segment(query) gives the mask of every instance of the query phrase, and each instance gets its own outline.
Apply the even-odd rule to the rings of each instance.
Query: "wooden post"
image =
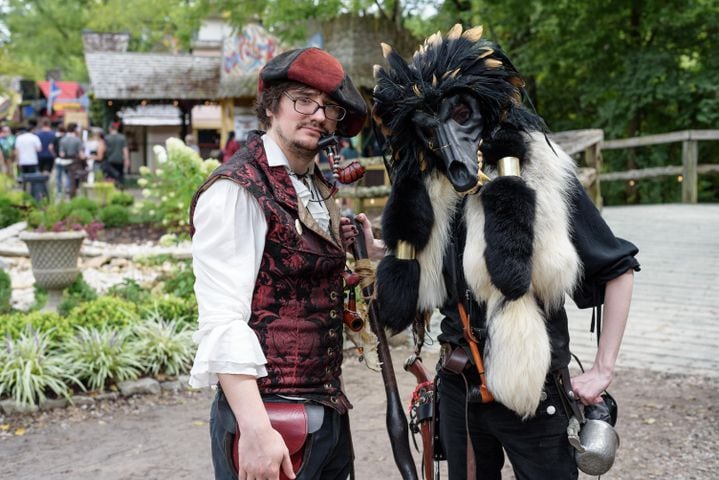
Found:
[[[585,161],[587,166],[595,169],[596,173],[595,180],[588,188],[590,197],[598,210],[601,210],[603,205],[603,199],[601,193],[600,177],[601,167],[601,153],[600,144],[599,142],[589,146],[585,150]]]
[[[225,98],[221,100],[221,127],[220,148],[224,149],[228,136],[229,132],[234,130],[234,98]]]
[[[682,142],[682,161],[683,169],[682,192],[682,203],[697,203],[698,196],[697,187],[698,178],[697,177],[698,149],[698,142],[695,140],[688,140]]]

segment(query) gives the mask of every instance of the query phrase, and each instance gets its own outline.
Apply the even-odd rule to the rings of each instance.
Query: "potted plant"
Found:
[[[87,237],[94,238],[104,225],[95,219],[98,207],[96,203],[86,198],[78,197],[69,202],[40,204],[28,217],[28,226],[34,230],[25,231],[20,234],[20,239],[26,243],[30,256],[33,275],[38,286],[46,290],[62,290],[74,282],[79,272],[77,262],[83,240]]]

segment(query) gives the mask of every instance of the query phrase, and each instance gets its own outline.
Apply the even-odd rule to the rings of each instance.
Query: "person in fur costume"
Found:
[[[381,222],[388,253],[377,268],[377,299],[382,323],[394,332],[401,332],[417,318],[426,318],[438,307],[444,316],[439,337],[443,354],[438,373],[440,440],[448,461],[450,478],[500,479],[505,450],[518,479],[577,479],[577,467],[566,431],[573,401],[586,405],[599,403],[611,380],[629,309],[638,249],[631,243],[615,237],[585,193],[576,176],[574,161],[546,136],[544,120],[522,106],[524,80],[498,45],[482,39],[481,26],[464,31],[458,24],[443,37],[440,32],[429,37],[408,62],[388,45],[382,45],[387,67],[376,66],[373,115],[387,141],[392,190]],[[571,358],[564,296],[569,293],[580,307],[604,307],[604,325],[593,367],[570,381],[567,368]],[[467,316],[468,328],[463,330],[461,315]],[[457,368],[456,358],[467,359]]]

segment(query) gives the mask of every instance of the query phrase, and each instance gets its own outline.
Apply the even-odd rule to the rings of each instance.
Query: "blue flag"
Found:
[[[61,89],[57,85],[53,78],[50,81],[48,98],[47,107],[47,114],[49,117],[52,113],[52,109],[55,98],[57,98],[61,92]]]

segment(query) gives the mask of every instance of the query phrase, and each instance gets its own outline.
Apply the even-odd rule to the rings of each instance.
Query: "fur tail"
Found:
[[[487,384],[495,399],[525,419],[533,416],[539,404],[544,382],[551,363],[551,348],[542,313],[530,292],[515,300],[509,301],[497,291],[488,305],[488,341],[485,347],[485,365],[487,377]]]
[[[378,267],[376,277],[376,288],[379,316],[379,322],[396,334],[401,332],[411,324],[416,315],[420,280],[420,266],[417,260],[404,260],[398,259],[393,255],[388,255],[383,258]]]

